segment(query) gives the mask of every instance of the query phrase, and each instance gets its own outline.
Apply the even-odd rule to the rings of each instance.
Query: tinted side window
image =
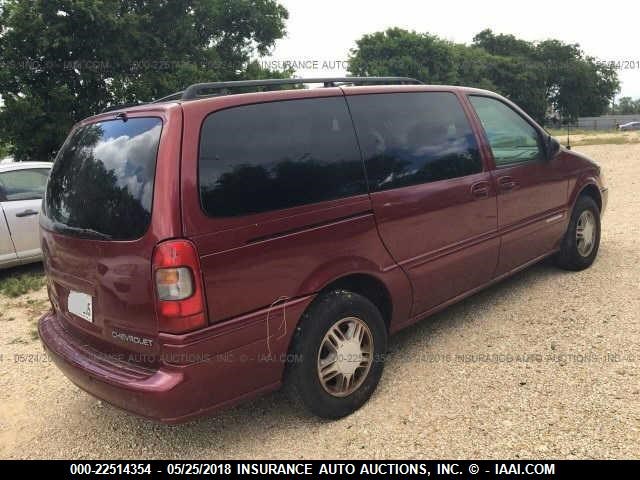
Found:
[[[0,188],[6,201],[34,199],[41,199],[43,195],[49,172],[49,169],[26,169],[0,173]]]
[[[355,95],[347,98],[355,122],[370,185],[372,190],[383,190],[470,175],[482,171],[482,161],[474,135],[458,100],[454,94],[443,92],[406,93]]]
[[[199,164],[199,185],[202,205],[205,212],[212,216],[236,216],[286,208],[365,193],[366,187],[363,168],[352,125],[344,98],[331,98],[295,100],[241,106],[214,113],[205,119],[201,130]]]
[[[506,105],[498,100],[480,96],[471,96],[470,100],[480,119],[492,150],[496,166],[506,165],[539,160],[543,159],[543,152],[540,145],[539,136],[536,130],[516,112]]]

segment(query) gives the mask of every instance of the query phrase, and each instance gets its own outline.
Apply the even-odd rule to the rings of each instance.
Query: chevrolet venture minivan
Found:
[[[423,85],[409,78],[346,78],[336,79],[286,79],[198,84],[152,103],[105,112],[77,123],[58,153],[47,184],[41,218],[41,242],[52,308],[39,322],[40,337],[51,358],[73,383],[96,397],[138,415],[173,423],[210,413],[287,384],[308,409],[321,417],[336,418],[348,415],[366,402],[381,379],[388,336],[550,255],[562,269],[579,270],[590,267],[598,252],[601,216],[608,198],[599,166],[582,155],[563,148],[513,102],[491,92],[471,88]],[[323,88],[288,88],[319,81]]]

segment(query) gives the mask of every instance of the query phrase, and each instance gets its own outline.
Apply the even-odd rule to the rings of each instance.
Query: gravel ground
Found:
[[[14,299],[0,297],[0,457],[5,458],[306,458],[640,458],[640,324],[640,242],[639,201],[640,144],[578,147],[601,163],[611,190],[599,257],[591,269],[576,274],[559,271],[547,262],[531,268],[391,338],[390,357],[377,392],[363,409],[338,422],[316,420],[290,404],[280,392],[212,417],[177,426],[164,426],[136,418],[102,403],[77,389],[43,356],[39,342],[33,338],[34,318],[47,307],[44,290]]]

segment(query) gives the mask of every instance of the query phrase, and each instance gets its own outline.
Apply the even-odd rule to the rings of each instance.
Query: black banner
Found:
[[[126,478],[167,478],[171,479],[203,477],[218,478],[231,476],[248,478],[269,475],[285,478],[313,476],[367,478],[395,477],[410,478],[465,479],[551,478],[555,479],[588,476],[611,478],[637,477],[640,470],[640,460],[601,461],[571,460],[479,460],[373,461],[366,460],[350,461],[259,461],[245,460],[223,461],[205,460],[183,461],[131,461],[127,460],[107,461],[83,460],[74,461],[37,460],[33,461],[3,461],[5,471],[25,475],[37,475],[41,478],[89,479]]]

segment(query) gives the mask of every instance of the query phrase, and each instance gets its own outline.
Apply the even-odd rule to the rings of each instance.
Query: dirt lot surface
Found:
[[[640,144],[588,146],[577,148],[602,163],[611,192],[599,257],[591,269],[578,273],[561,272],[548,263],[539,264],[395,336],[390,343],[390,355],[379,389],[366,406],[348,418],[333,422],[317,420],[290,404],[280,392],[215,416],[179,426],[158,425],[129,415],[104,404],[75,388],[44,356],[34,330],[34,320],[47,306],[44,290],[11,299],[0,296],[0,457],[5,458],[274,458],[422,458],[505,458],[640,458],[640,250]]]

